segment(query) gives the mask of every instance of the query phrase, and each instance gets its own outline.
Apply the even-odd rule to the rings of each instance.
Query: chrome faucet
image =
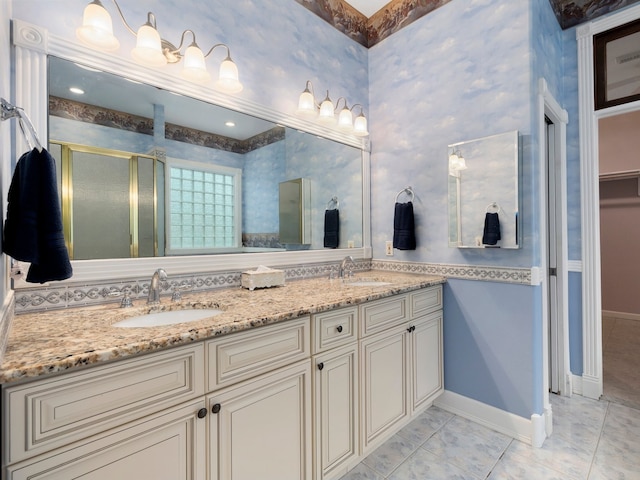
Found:
[[[339,278],[343,279],[345,278],[345,274],[347,271],[347,263],[351,263],[353,269],[355,266],[355,262],[352,256],[348,255],[342,260],[339,269]],[[353,273],[352,269],[349,269],[348,273],[349,275]]]
[[[153,274],[150,282],[148,296],[147,304],[155,304],[160,302],[160,280],[165,280],[168,278],[166,273],[164,269],[159,268]]]

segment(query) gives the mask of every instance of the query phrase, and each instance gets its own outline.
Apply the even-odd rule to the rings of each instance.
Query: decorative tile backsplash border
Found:
[[[526,285],[530,285],[532,280],[531,269],[527,268],[494,267],[484,266],[452,264],[434,264],[373,260],[371,268],[374,270],[385,270],[397,272],[444,276],[450,278],[508,283],[513,283]]]
[[[89,306],[110,303],[117,304],[127,292],[133,300],[146,298],[148,291],[150,278],[146,278],[91,284],[75,284],[69,283],[50,286],[20,289],[15,292],[15,312],[19,313]],[[531,284],[531,269],[464,265],[454,265],[383,261],[379,260],[356,260],[356,272],[365,272],[371,270],[380,270],[442,276],[469,280],[513,283],[527,285]],[[161,291],[163,295],[170,295],[176,288],[185,293],[192,291],[208,291],[220,288],[241,287],[241,271],[218,272],[171,276],[167,282],[162,282]],[[337,274],[339,267],[338,262],[328,262],[277,267],[285,271],[285,279],[290,281],[308,278],[315,278]]]

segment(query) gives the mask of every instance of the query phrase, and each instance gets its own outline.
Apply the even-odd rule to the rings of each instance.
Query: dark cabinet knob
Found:
[[[408,328],[407,327],[407,331],[410,333],[413,333],[411,332],[415,331],[415,328],[417,327],[414,326],[412,326]]]
[[[219,413],[221,409],[221,405],[218,403],[217,403],[212,406],[212,413],[217,414]]]
[[[197,413],[197,417],[201,419],[207,416],[207,412],[206,408],[200,408]]]
[[[337,326],[337,330],[340,334],[343,330],[343,327],[340,325]]]
[[[324,365],[322,362],[317,365],[317,366],[319,370],[323,370],[324,366]]]

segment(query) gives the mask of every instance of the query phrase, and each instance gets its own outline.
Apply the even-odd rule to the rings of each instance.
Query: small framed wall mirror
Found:
[[[460,248],[488,248],[515,249],[520,248],[519,227],[519,195],[518,191],[519,171],[519,137],[518,130],[473,140],[454,143],[448,145],[447,159],[448,163],[448,192],[449,246]]]

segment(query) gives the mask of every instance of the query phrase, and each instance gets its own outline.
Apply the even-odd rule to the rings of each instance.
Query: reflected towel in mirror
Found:
[[[339,244],[339,232],[340,228],[339,213],[338,209],[325,210],[324,227],[324,248],[338,248]]]
[[[416,250],[415,224],[413,206],[413,202],[399,203],[395,202],[394,222],[393,247],[400,250]]]
[[[487,212],[485,216],[484,228],[483,233],[482,243],[485,245],[496,245],[501,238],[500,226],[498,213],[493,213]]]

